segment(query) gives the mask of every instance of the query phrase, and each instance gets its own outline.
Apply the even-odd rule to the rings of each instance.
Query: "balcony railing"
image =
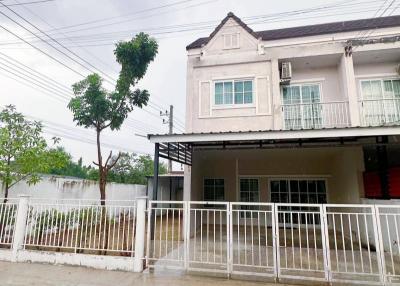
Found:
[[[284,129],[288,130],[293,129],[311,129],[334,128],[346,127],[350,126],[350,119],[348,102],[327,102],[325,103],[312,103],[290,104],[282,105],[283,116],[284,120]]]
[[[371,126],[392,125],[396,125],[400,124],[400,98],[398,99],[380,99],[366,100],[360,101],[360,110],[361,124],[364,126]]]

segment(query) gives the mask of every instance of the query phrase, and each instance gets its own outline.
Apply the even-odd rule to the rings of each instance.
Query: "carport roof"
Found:
[[[191,143],[237,141],[278,140],[297,140],[306,139],[329,138],[363,137],[380,136],[387,136],[400,135],[400,126],[381,126],[377,127],[357,127],[337,128],[315,129],[287,130],[268,130],[228,132],[187,133],[177,134],[149,134],[148,139],[153,143]]]

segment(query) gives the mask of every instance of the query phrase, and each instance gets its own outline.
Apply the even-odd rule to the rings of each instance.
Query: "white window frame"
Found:
[[[400,77],[392,76],[388,77],[378,77],[364,78],[359,80],[359,97],[360,101],[376,100],[385,99],[392,99],[385,96],[384,87],[384,86],[383,82],[387,80],[392,80],[390,81],[396,80],[400,80]],[[372,81],[380,81],[381,85],[381,90],[383,97],[379,99],[364,99],[364,97],[362,87],[362,83],[365,82],[370,82]]]
[[[268,178],[267,185],[268,183],[267,189],[268,187],[269,200],[272,204],[272,197],[271,182],[274,181],[289,181],[287,182],[294,181],[299,181],[303,180],[308,181],[324,181],[325,185],[325,190],[326,200],[328,204],[330,200],[329,193],[328,179],[326,177],[314,176],[316,177],[310,176],[309,175],[304,177],[296,176],[284,176],[272,177]],[[289,195],[290,197],[290,193],[289,191]]]
[[[205,181],[208,180],[221,180],[225,183],[223,183],[224,189],[224,197],[222,201],[226,201],[226,193],[225,182],[225,178],[217,177],[203,177],[203,182],[202,195],[203,201],[206,201],[205,196]],[[216,200],[215,200],[215,202],[221,202]],[[214,188],[215,186],[215,181],[214,183]],[[215,195],[215,191],[214,189],[214,193]]]
[[[235,32],[233,33],[226,33],[222,35],[223,44],[223,48],[224,50],[235,49],[239,49],[240,47],[240,34],[239,32]],[[233,36],[237,37],[237,41],[235,46],[232,45],[232,42]],[[231,45],[226,45],[226,38],[229,37],[230,37],[230,41]]]
[[[239,177],[239,194],[238,201],[241,202],[243,202],[244,201],[241,201],[241,191],[242,193],[241,186],[241,180],[256,180],[257,182],[257,186],[258,186],[257,190],[258,194],[258,201],[256,202],[261,202],[261,198],[260,185],[260,178],[254,177]],[[246,202],[244,202],[244,203],[248,203]],[[252,203],[251,201],[250,203]]]
[[[303,102],[302,89],[303,86],[318,86],[319,92],[319,102],[315,102],[321,104],[324,102],[323,97],[323,86],[321,81],[292,81],[292,83],[287,86],[294,87],[299,87],[300,93],[300,102],[296,104],[284,104],[283,97],[283,86],[280,87],[280,91],[281,105],[284,106],[289,106],[300,105],[300,114],[303,115],[303,108],[304,104],[312,104],[309,102],[307,103]],[[321,127],[323,127],[325,123],[324,122],[324,118],[322,110],[321,113]],[[305,119],[302,115],[301,118],[301,125],[303,129],[305,125],[305,122],[304,124]],[[285,114],[283,114],[284,123],[286,128],[285,115]]]
[[[214,80],[213,83],[212,109],[217,109],[238,108],[244,108],[255,107],[256,105],[255,81],[255,79],[253,78],[237,78],[235,79],[224,79]],[[251,81],[252,83],[252,103],[235,103],[235,82],[244,82],[247,81]],[[225,83],[227,82],[231,82],[232,84],[232,104],[215,104],[216,94],[216,84],[219,83]],[[225,99],[224,94],[224,89],[223,92],[223,100]]]
[[[287,85],[291,87],[296,87],[296,86],[300,87],[300,93],[302,89],[301,87],[304,86],[318,85],[319,89],[320,101],[319,103],[323,103],[323,93],[322,82],[318,81],[319,82],[314,82],[308,81],[300,82],[292,81],[292,84]],[[283,86],[280,87],[281,97],[281,104],[284,105],[285,105],[283,102]],[[298,104],[305,104],[303,101],[302,94],[300,98],[301,100],[302,101]]]

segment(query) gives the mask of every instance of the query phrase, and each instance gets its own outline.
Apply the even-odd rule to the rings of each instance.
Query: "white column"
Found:
[[[14,237],[12,247],[12,261],[16,263],[17,259],[18,251],[22,248],[24,241],[26,229],[27,220],[28,212],[28,208],[29,196],[23,195],[21,195],[19,201],[17,215],[14,232]]]
[[[349,103],[349,108],[350,122],[352,127],[360,126],[360,112],[358,99],[357,92],[356,83],[354,71],[353,60],[352,56],[345,56],[343,53],[340,64],[339,69],[342,76],[343,91]]]
[[[278,59],[272,59],[271,62],[271,72],[272,94],[272,104],[273,126],[274,130],[280,130],[284,128],[283,124],[283,120],[281,104],[280,85],[280,79],[279,64]]]
[[[135,245],[134,268],[134,272],[143,272],[143,261],[145,257],[144,251],[145,249],[145,221],[146,217],[145,213],[146,211],[146,207],[147,197],[140,197],[136,199],[136,228]]]

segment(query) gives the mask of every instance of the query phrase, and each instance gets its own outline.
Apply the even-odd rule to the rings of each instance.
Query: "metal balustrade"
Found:
[[[134,256],[135,219],[135,201],[107,201],[105,205],[101,205],[96,201],[83,201],[75,202],[71,201],[43,202],[31,200],[29,204],[29,208],[23,248],[31,250],[40,250],[62,252],[69,252],[89,254],[102,254],[122,256]]]
[[[361,124],[364,126],[371,126],[392,125],[396,125],[400,124],[400,98],[395,98],[391,99],[372,99],[364,100],[360,101],[360,110]]]
[[[309,103],[287,104],[282,105],[282,109],[284,122],[284,129],[288,130],[297,129],[310,129],[333,128],[347,127],[350,126],[350,115],[348,102],[319,102],[317,103]]]
[[[18,208],[18,204],[16,203],[0,203],[0,248],[10,248],[12,244],[13,240],[17,212]]]

